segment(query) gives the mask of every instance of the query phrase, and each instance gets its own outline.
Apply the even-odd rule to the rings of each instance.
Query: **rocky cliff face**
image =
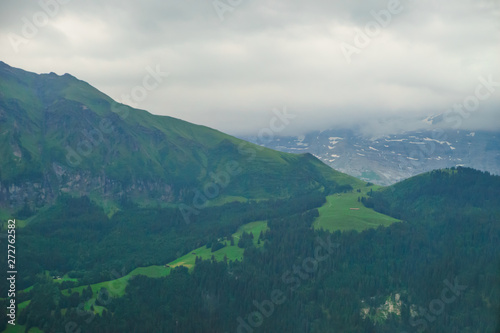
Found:
[[[23,181],[15,183],[0,182],[0,207],[6,208],[10,210],[15,210],[21,207],[28,202],[31,209],[42,207],[53,202],[62,193],[79,196],[84,195],[110,201],[117,202],[125,198],[137,201],[149,200],[151,204],[156,204],[173,202],[179,199],[179,193],[175,194],[171,185],[159,180],[157,181],[150,181],[138,179],[133,179],[126,183],[109,178],[104,172],[98,175],[88,171],[76,172],[68,169],[64,166],[57,163],[52,163],[53,167],[53,172],[47,173],[43,179],[32,181]]]

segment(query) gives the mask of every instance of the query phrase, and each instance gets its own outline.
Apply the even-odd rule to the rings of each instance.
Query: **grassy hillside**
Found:
[[[254,237],[253,242],[254,246],[261,247],[263,243],[258,242],[259,234],[263,231],[268,230],[267,221],[256,221],[241,226],[232,236],[234,240],[234,245],[228,240],[220,240],[224,247],[212,253],[211,249],[204,246],[197,248],[180,257],[175,260],[164,265],[155,265],[144,267],[139,267],[127,274],[113,280],[92,284],[90,286],[94,296],[88,299],[83,306],[84,311],[89,311],[93,309],[94,313],[101,315],[106,308],[95,303],[102,288],[106,289],[111,297],[123,297],[125,294],[125,290],[130,280],[140,275],[152,278],[159,278],[168,276],[173,269],[180,266],[184,266],[191,270],[195,264],[195,259],[210,260],[213,258],[218,262],[226,260],[230,261],[243,260],[244,249],[237,246],[238,241],[244,232],[248,233],[252,233]],[[86,284],[75,288],[62,290],[62,294],[68,296],[74,293],[82,294],[88,287]],[[10,326],[10,324],[5,332],[9,333],[24,332],[26,327],[22,325]],[[52,280],[56,283],[61,283],[65,281],[77,281],[76,279],[68,278],[67,275],[58,280]],[[18,307],[19,312],[30,304],[29,300],[21,303]],[[44,332],[37,328],[32,328],[28,333],[39,333]],[[30,287],[23,291],[26,293],[34,288]],[[120,275],[116,271],[115,275]]]
[[[97,296],[102,288],[106,289],[112,297],[121,297],[125,295],[125,290],[130,280],[139,275],[145,276],[151,278],[159,278],[168,276],[173,269],[180,266],[184,266],[191,270],[195,265],[195,259],[209,260],[213,258],[217,261],[225,261],[223,260],[233,261],[237,260],[241,261],[243,258],[244,249],[237,246],[238,240],[244,232],[254,234],[253,244],[257,247],[261,247],[263,243],[259,244],[258,240],[260,232],[268,230],[267,221],[258,221],[246,224],[241,227],[232,236],[235,242],[232,246],[229,240],[220,240],[224,247],[216,251],[212,252],[210,248],[203,246],[193,250],[181,257],[171,262],[164,265],[156,265],[145,267],[139,267],[128,274],[113,280],[90,285],[94,296],[85,302],[84,307],[88,312],[93,305],[95,313],[102,314],[104,307],[96,305]],[[84,285],[79,287],[63,290],[61,294],[69,296],[72,293],[76,292],[80,294],[88,287]]]
[[[0,196],[0,207],[20,207],[26,203],[35,211],[53,200],[62,192],[76,196],[87,195],[108,207],[110,214],[117,210],[118,202],[125,199],[144,205],[154,206],[181,202],[191,205],[201,202],[208,205],[253,199],[284,198],[315,190],[344,185],[356,186],[361,181],[333,170],[309,154],[297,155],[278,152],[243,141],[210,128],[189,123],[172,117],[152,115],[146,111],[119,104],[87,83],[67,74],[60,76],[53,73],[39,75],[16,69],[0,62],[0,152],[3,157],[0,163],[0,186],[18,185],[18,192],[10,191]]]
[[[358,199],[367,195],[374,187],[366,187],[360,188],[360,192],[355,191],[347,193],[339,193],[328,196],[327,201],[323,206],[318,209],[320,216],[315,220],[314,225],[315,229],[324,229],[329,231],[344,230],[354,230],[361,231],[370,228],[375,228],[379,226],[387,226],[399,220],[377,212],[370,208],[365,207]]]
[[[19,257],[35,259],[30,265],[58,263],[62,272],[70,266],[83,267],[102,276],[112,269],[113,280],[97,283],[82,282],[89,277],[82,275],[77,281],[85,286],[66,288],[70,279],[66,276],[57,284],[51,279],[36,283],[28,294],[19,294],[24,300],[28,324],[58,332],[67,321],[75,321],[86,331],[98,331],[105,327],[111,332],[144,331],[221,332],[237,330],[239,317],[246,320],[278,290],[283,292],[288,301],[274,306],[275,315],[267,317],[261,329],[272,332],[301,332],[313,322],[317,332],[414,331],[418,321],[420,328],[438,332],[455,331],[495,331],[500,291],[498,281],[500,178],[470,169],[433,171],[389,188],[366,187],[329,195],[325,205],[324,192],[318,191],[290,200],[234,203],[221,207],[209,207],[191,225],[181,224],[177,210],[135,208],[109,217],[87,199],[67,198],[64,206],[47,209],[44,221],[34,221],[21,230],[19,249],[26,249],[40,241],[54,252],[42,250],[45,256],[36,257],[35,251]],[[464,287],[434,321],[423,321],[450,282]],[[243,259],[224,264],[224,259],[233,260],[242,258],[243,249],[229,243],[228,237],[249,239],[243,233],[253,233],[253,245],[266,245],[263,250],[248,248]],[[339,230],[372,228],[375,220],[376,224],[393,223],[387,227],[355,232],[327,232],[319,229]],[[369,206],[408,221],[401,223],[373,211]],[[115,271],[133,265],[142,267],[123,271],[124,277]],[[106,291],[116,297],[99,301]],[[80,317],[75,310],[83,307],[87,312]],[[73,252],[66,259],[60,249]],[[258,233],[268,230],[258,244]],[[216,259],[196,262],[196,257],[208,259]],[[358,197],[363,198],[367,207],[363,207]],[[173,257],[177,248],[183,251]]]

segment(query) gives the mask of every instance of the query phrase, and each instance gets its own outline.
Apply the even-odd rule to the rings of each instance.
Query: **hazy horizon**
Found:
[[[454,117],[461,116],[461,128],[498,130],[500,124],[497,120],[500,107],[500,51],[500,7],[497,1],[474,1],[465,0],[443,3],[404,1],[376,1],[369,7],[359,1],[346,4],[321,1],[305,5],[297,1],[248,2],[239,1],[221,7],[221,2],[150,2],[146,4],[129,1],[115,2],[46,0],[41,2],[20,1],[0,4],[0,59],[11,66],[38,73],[69,73],[94,86],[114,99],[155,114],[166,115],[215,128],[233,135],[251,135],[266,127],[274,115],[273,110],[286,110],[296,116],[280,133],[298,135],[309,131],[366,124],[366,128],[379,128],[384,119],[401,119],[384,125],[387,131],[408,125],[409,120],[448,112],[458,104],[469,103],[470,111],[453,111]],[[474,99],[482,79],[490,82],[489,87],[480,88],[481,98]],[[152,72],[161,80],[155,81]]]

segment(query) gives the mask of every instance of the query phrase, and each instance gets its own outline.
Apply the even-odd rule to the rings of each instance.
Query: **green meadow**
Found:
[[[320,215],[313,224],[315,229],[324,229],[332,232],[338,230],[342,231],[347,230],[354,230],[361,231],[370,228],[376,228],[379,226],[387,226],[399,220],[377,212],[372,209],[364,207],[362,203],[357,201],[359,197],[367,197],[370,189],[377,190],[377,186],[360,188],[361,192],[354,191],[349,193],[340,193],[331,195],[327,197],[327,201],[319,210]]]
[[[123,297],[129,280],[138,275],[142,275],[152,278],[158,278],[168,276],[175,267],[184,266],[191,270],[195,267],[196,257],[206,260],[214,259],[218,261],[226,260],[230,261],[243,260],[244,249],[237,247],[239,239],[244,232],[254,234],[254,244],[258,247],[264,244],[257,244],[260,233],[268,229],[267,221],[258,221],[242,225],[233,235],[234,245],[230,245],[230,240],[224,239],[218,240],[226,246],[214,252],[205,246],[197,248],[169,263],[144,267],[138,267],[126,275],[113,280],[90,285],[94,296],[85,303],[85,310],[93,309],[95,313],[101,314],[105,308],[95,304],[99,291],[105,287],[111,297]],[[314,228],[333,231],[338,230],[356,230],[360,231],[369,228],[375,228],[381,225],[386,226],[398,221],[397,220],[364,207],[362,203],[358,201],[358,197],[367,196],[368,191],[372,188],[378,188],[374,187],[363,187],[360,193],[356,191],[349,193],[336,194],[328,196],[326,204],[319,208],[320,215],[314,223]],[[83,285],[78,287],[62,291],[66,296],[77,291],[80,295],[87,286]],[[24,327],[17,326],[16,328],[9,328],[8,332],[24,332]],[[60,282],[73,279],[63,275],[60,280],[54,282]],[[22,303],[23,308],[28,305],[29,301]],[[38,333],[41,331],[30,330],[29,333]]]
[[[111,297],[120,297],[125,294],[125,290],[129,280],[135,276],[142,275],[152,278],[158,278],[166,276],[170,274],[171,269],[180,266],[184,266],[191,270],[195,266],[196,256],[205,260],[210,260],[213,256],[216,261],[223,261],[225,257],[228,261],[242,260],[244,249],[237,247],[238,241],[243,232],[252,233],[254,236],[254,244],[261,247],[263,244],[258,245],[258,239],[261,231],[268,230],[267,221],[258,221],[243,225],[232,235],[234,239],[234,246],[230,246],[230,241],[226,240],[222,241],[226,246],[214,252],[205,246],[198,248],[179,258],[171,262],[164,265],[157,265],[137,268],[128,274],[115,280],[103,282],[91,285],[91,287],[94,297],[87,301],[84,308],[88,311],[92,305],[96,313],[101,313],[105,308],[95,305],[95,303],[99,290],[106,287]],[[79,286],[79,287],[61,291],[66,295],[75,292],[81,293],[88,286]]]

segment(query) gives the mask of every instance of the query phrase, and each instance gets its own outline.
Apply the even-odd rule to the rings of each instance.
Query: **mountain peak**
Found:
[[[215,130],[170,117],[154,115],[148,112],[127,107],[116,110],[112,99],[87,83],[67,74],[60,76],[55,73],[38,74],[16,69],[0,70],[0,86],[6,87],[0,95],[0,108],[5,109],[4,118],[8,128],[20,128],[18,132],[8,130],[1,145],[3,158],[0,162],[0,189],[7,184],[18,184],[24,193],[34,193],[28,200],[35,200],[42,191],[49,193],[39,205],[46,204],[61,191],[91,194],[117,200],[126,193],[133,199],[175,203],[192,201],[196,191],[202,191],[205,198],[213,196],[206,185],[216,186],[222,197],[253,199],[263,199],[292,196],[330,186],[331,181],[356,186],[360,181],[333,170],[310,155],[297,155],[278,152],[248,143]],[[14,193],[0,199],[0,206],[12,201],[12,206],[22,205],[25,198]],[[34,187],[44,182],[44,176],[51,180],[43,189]]]
[[[10,70],[14,69],[14,68],[10,66],[6,63],[0,60],[0,70],[7,71],[5,70]]]

